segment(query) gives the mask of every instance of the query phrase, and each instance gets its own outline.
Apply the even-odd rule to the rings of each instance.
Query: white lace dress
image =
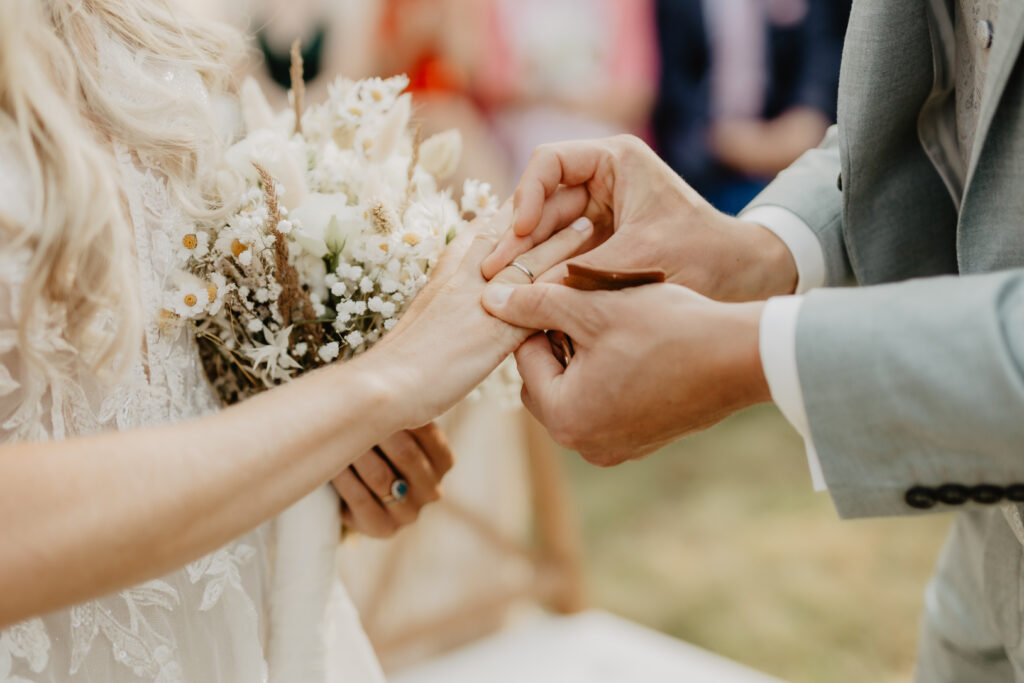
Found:
[[[268,523],[176,572],[110,596],[20,623],[0,632],[0,683],[55,683],[67,681],[97,683],[254,683],[280,679],[266,653],[275,650],[270,616],[273,524]],[[57,381],[26,363],[17,336],[19,283],[24,280],[28,255],[0,250],[0,415],[0,442],[65,438],[107,430],[126,430],[180,422],[217,410],[218,404],[204,377],[192,336],[185,330],[162,326],[158,314],[167,278],[184,264],[174,247],[188,223],[182,211],[173,204],[159,175],[143,167],[135,156],[121,149],[118,160],[130,207],[138,257],[140,294],[147,320],[144,351],[137,365],[115,386],[103,385],[76,359],[73,350],[64,343],[59,320],[31,343],[37,352],[64,358],[78,369],[71,380]],[[329,651],[327,664],[310,667],[318,673],[293,683],[383,680],[348,599],[335,588],[326,623],[310,631],[330,640],[316,646]],[[11,218],[28,220],[28,194],[23,167],[0,138],[0,209]],[[173,85],[175,73],[162,74]]]

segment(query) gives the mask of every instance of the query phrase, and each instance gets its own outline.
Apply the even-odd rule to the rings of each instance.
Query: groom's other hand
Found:
[[[590,250],[572,261],[603,269],[658,268],[666,272],[669,280],[721,301],[751,301],[794,292],[797,282],[797,269],[790,251],[774,233],[759,225],[718,212],[665,164],[648,146],[636,137],[624,135],[600,140],[563,142],[542,146],[535,151],[514,193],[515,213],[512,228],[481,266],[488,280],[518,256],[583,215],[591,219],[596,227]],[[564,272],[556,268],[543,280],[559,282]]]
[[[576,354],[564,369],[555,358],[544,334],[533,335],[515,354],[524,383],[523,403],[548,429],[557,443],[579,452],[591,463],[607,466],[643,456],[688,433],[710,426],[735,411],[771,398],[761,366],[759,350],[759,320],[763,303],[720,303],[674,284],[650,285],[619,291],[586,292],[546,283],[515,287],[496,283],[486,288],[483,303],[490,313],[514,325],[530,329],[558,329],[572,337]]]
[[[453,455],[444,434],[436,424],[432,423],[420,428],[396,433],[362,456],[332,481],[341,498],[342,520],[345,528],[368,536],[380,538],[388,537],[417,519],[422,507],[440,499],[440,481],[453,465]],[[404,483],[405,495],[396,497],[403,489],[399,482]]]

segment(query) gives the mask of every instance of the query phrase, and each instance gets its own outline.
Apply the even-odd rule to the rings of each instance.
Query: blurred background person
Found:
[[[418,118],[422,123],[425,136],[452,128],[460,129],[464,142],[462,162],[451,182],[452,187],[460,188],[467,177],[488,181],[500,196],[507,196],[515,186],[507,155],[497,139],[473,90],[472,73],[484,44],[483,28],[486,15],[486,0],[376,0],[381,11],[376,31],[377,41],[374,60],[376,75],[384,76],[403,73],[408,75]]]
[[[623,132],[645,133],[657,89],[658,59],[653,4],[647,0],[479,0],[483,11],[478,59],[474,60],[473,86],[477,97],[489,113],[495,130],[507,150],[515,173],[522,172],[535,146],[561,140],[600,137]]]
[[[819,143],[829,125],[835,121],[840,58],[851,0],[657,0],[657,18],[662,64],[660,95],[653,118],[656,145],[662,157],[701,194],[722,211],[736,214],[778,173],[803,153]]]

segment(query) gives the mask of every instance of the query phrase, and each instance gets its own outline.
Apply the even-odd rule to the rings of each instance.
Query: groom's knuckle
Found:
[[[616,153],[620,155],[625,155],[637,152],[644,146],[641,140],[635,136],[630,134],[621,134],[611,137],[610,144]]]
[[[614,454],[610,451],[599,448],[595,448],[582,451],[581,454],[587,462],[595,466],[605,468],[615,465],[617,462]]]
[[[529,166],[534,166],[545,162],[556,154],[557,147],[555,143],[544,143],[536,147],[530,155]]]
[[[571,450],[579,450],[583,445],[585,434],[579,427],[578,420],[571,415],[563,414],[554,416],[556,421],[553,426],[552,433],[553,438],[562,446]]]
[[[572,310],[573,313],[581,330],[590,335],[595,336],[605,329],[607,322],[607,315],[603,307],[598,305],[579,306]]]

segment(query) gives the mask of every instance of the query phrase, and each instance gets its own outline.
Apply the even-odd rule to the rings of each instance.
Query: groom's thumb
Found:
[[[579,340],[589,337],[590,331],[584,321],[596,319],[591,313],[598,304],[599,292],[584,292],[560,285],[541,283],[514,286],[503,283],[492,283],[485,288],[482,301],[485,309],[494,316],[517,327],[534,330],[560,330]]]

